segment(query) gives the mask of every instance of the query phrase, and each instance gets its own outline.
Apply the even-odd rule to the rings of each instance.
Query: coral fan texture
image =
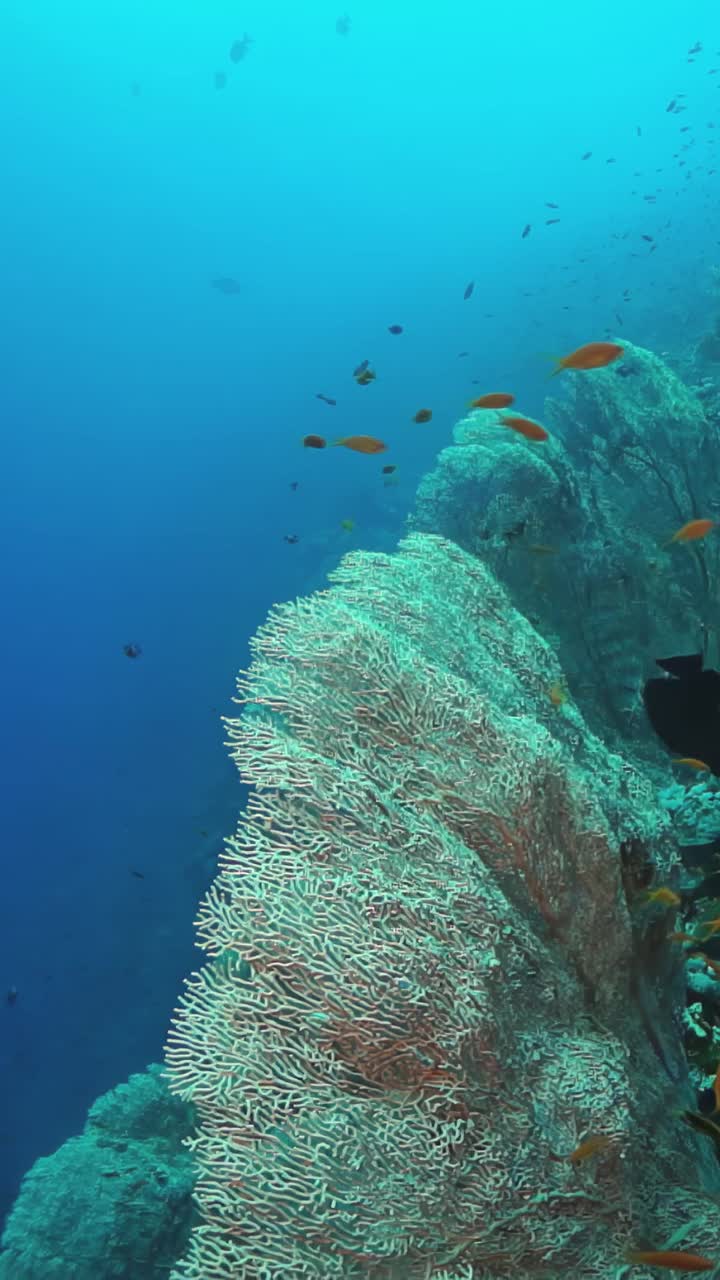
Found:
[[[171,1030],[167,1053],[172,1088],[196,1105],[200,1125],[191,1147],[199,1172],[196,1194],[202,1220],[174,1280],[277,1280],[295,1277],[374,1277],[378,1280],[482,1280],[575,1274],[605,1280],[621,1269],[625,1246],[639,1239],[711,1249],[716,1237],[701,1190],[717,1187],[717,1166],[708,1145],[677,1121],[677,1106],[691,1104],[678,1029],[683,997],[683,976],[666,943],[668,916],[642,904],[648,849],[665,875],[673,858],[666,822],[643,775],[595,739],[572,703],[555,707],[547,692],[562,676],[555,656],[481,562],[440,538],[415,534],[393,555],[358,553],[345,557],[329,591],[275,609],[254,641],[252,667],[239,683],[244,713],[228,727],[236,765],[254,790],[198,919],[199,938],[211,960],[189,982]],[[609,1135],[611,1144],[577,1169],[565,1158],[589,1134]]]

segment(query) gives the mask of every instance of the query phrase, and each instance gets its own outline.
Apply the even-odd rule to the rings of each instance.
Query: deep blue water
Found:
[[[243,795],[221,741],[236,669],[247,662],[247,641],[273,603],[313,588],[349,546],[393,547],[416,488],[471,394],[511,388],[525,411],[541,416],[548,366],[544,356],[611,333],[669,352],[714,320],[707,273],[720,256],[716,138],[720,133],[720,30],[714,2],[614,9],[573,4],[353,1],[348,35],[335,31],[342,4],[266,3],[6,0],[0,20],[2,281],[0,529],[2,550],[3,864],[0,927],[0,1210],[7,1206],[27,1165],[79,1129],[93,1097],[158,1056],[182,977],[195,961],[191,919]],[[381,458],[301,448],[304,433],[379,435],[391,448]],[[366,357],[379,374],[372,387],[356,387],[351,372]],[[237,65],[227,54],[246,31],[254,42]],[[222,295],[210,282],[223,275],[238,280],[238,294]],[[433,408],[433,423],[416,427],[410,417],[423,405]],[[380,466],[396,462],[398,485],[384,486]],[[136,662],[121,653],[128,640],[143,646]]]

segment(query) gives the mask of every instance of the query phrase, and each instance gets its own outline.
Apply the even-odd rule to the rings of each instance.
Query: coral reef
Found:
[[[683,965],[665,939],[673,914],[643,898],[654,874],[672,880],[675,865],[668,825],[643,775],[593,737],[573,702],[554,706],[547,689],[562,678],[556,655],[520,613],[483,563],[441,538],[413,535],[392,555],[354,553],[346,557],[327,592],[277,608],[254,640],[252,669],[239,680],[243,715],[228,725],[233,754],[252,795],[198,918],[199,939],[211,960],[189,982],[169,1036],[167,1055],[173,1089],[197,1107],[200,1127],[190,1146],[199,1169],[196,1195],[202,1218],[174,1280],[278,1280],[290,1277],[372,1277],[376,1280],[499,1280],[578,1274],[596,1280],[620,1273],[625,1246],[641,1238],[713,1250],[718,1232],[706,1195],[720,1184],[713,1150],[677,1119],[677,1107],[691,1105],[682,1045]],[[576,1169],[566,1157],[592,1133],[609,1136],[607,1148]]]
[[[191,1130],[193,1110],[169,1093],[160,1067],[154,1066],[98,1099],[90,1110],[84,1133],[67,1141],[51,1156],[39,1159],[26,1175],[4,1232],[0,1257],[0,1280],[130,1280],[164,1280],[174,1260],[184,1250],[194,1214],[191,1196],[195,1175],[192,1159],[181,1145]]]
[[[718,661],[720,543],[715,538],[683,546],[666,544],[672,533],[693,516],[717,517],[720,507],[720,422],[658,357],[626,342],[624,360],[615,367],[587,374],[563,374],[567,399],[547,402],[545,420],[554,436],[547,444],[530,445],[503,428],[501,415],[481,410],[457,424],[454,445],[441,453],[436,468],[420,483],[411,528],[446,535],[483,560],[511,591],[513,600],[556,649],[572,690],[593,729],[627,752],[640,753],[648,760],[663,759],[647,727],[640,703],[640,686],[657,655],[701,649],[709,661]]]

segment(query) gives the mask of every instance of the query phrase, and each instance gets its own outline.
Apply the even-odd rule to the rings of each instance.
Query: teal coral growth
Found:
[[[659,792],[660,805],[671,815],[673,830],[681,846],[695,846],[708,844],[720,839],[720,790],[714,785],[701,782],[686,788],[678,783],[672,783]]]
[[[720,596],[715,586],[720,578],[720,543],[716,537],[684,546],[666,545],[671,535],[693,516],[716,516],[720,481],[716,423],[708,417],[709,407],[655,354],[624,341],[623,378],[612,368],[587,375],[563,374],[564,400],[548,400],[544,417],[552,437],[539,451],[511,437],[497,414],[484,412],[464,418],[454,429],[455,444],[441,452],[435,467],[420,483],[411,527],[449,537],[484,561],[508,588],[515,604],[555,648],[569,682],[592,729],[627,754],[658,760],[665,756],[648,729],[639,694],[656,656],[702,650],[709,666],[720,661]]]
[[[682,1098],[684,1067],[670,1021],[683,1005],[682,971],[665,949],[662,969],[648,950],[632,990],[626,976],[640,965],[628,909],[629,877],[621,878],[621,847],[651,848],[662,875],[673,858],[666,821],[644,776],[594,739],[572,703],[556,708],[547,693],[561,675],[555,656],[483,565],[441,538],[414,535],[392,556],[355,553],[345,558],[329,591],[276,609],[254,641],[252,667],[239,683],[246,712],[228,727],[240,775],[255,788],[198,918],[199,938],[211,961],[190,980],[169,1036],[167,1057],[172,1087],[197,1107],[200,1128],[190,1147],[200,1169],[196,1197],[202,1220],[174,1280],[279,1280],[288,1277],[372,1277],[376,1280],[462,1280],[571,1274],[607,1280],[633,1236],[663,1238],[706,1211],[694,1188],[718,1184],[712,1155],[667,1106],[668,1068]],[[562,1160],[589,1133],[611,1134],[612,1142],[587,1175]],[[699,1225],[693,1242],[710,1247],[713,1233]],[[644,982],[642,1017],[635,1001]]]
[[[0,1280],[134,1280],[163,1280],[185,1246],[193,1219],[191,1194],[195,1178],[194,1162],[181,1145],[191,1130],[192,1109],[170,1095],[159,1067],[154,1066],[98,1099],[91,1108],[83,1135],[68,1140],[51,1156],[39,1159],[25,1178],[3,1236],[0,1263]]]

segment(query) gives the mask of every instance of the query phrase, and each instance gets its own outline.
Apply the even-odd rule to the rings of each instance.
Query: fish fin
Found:
[[[664,659],[656,659],[656,665],[670,674],[681,678],[699,674],[703,671],[703,657],[701,653],[677,656]]]

